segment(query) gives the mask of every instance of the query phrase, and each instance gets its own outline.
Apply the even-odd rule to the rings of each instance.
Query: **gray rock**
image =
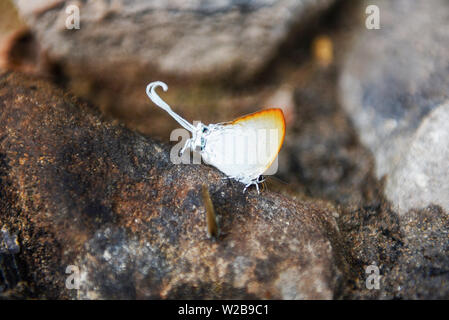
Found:
[[[420,126],[411,140],[410,146],[392,172],[387,181],[385,191],[386,195],[393,203],[397,205],[399,213],[403,214],[412,208],[423,208],[430,204],[436,204],[441,206],[449,213],[449,101],[435,109],[425,118]]]
[[[146,69],[147,73],[159,73],[191,77],[195,75],[209,76],[232,72],[243,75],[252,74],[271,58],[281,41],[285,39],[291,29],[311,15],[329,7],[334,0],[227,0],[218,1],[204,0],[185,1],[173,0],[169,1],[121,0],[112,1],[74,2],[80,8],[80,29],[66,30],[67,16],[66,7],[73,2],[46,0],[34,2],[15,0],[19,11],[38,38],[40,44],[50,57],[61,62],[82,63],[87,61],[92,65],[112,65],[118,62],[136,64]]]
[[[449,27],[449,7],[445,0],[409,2],[411,1],[365,1],[363,9],[370,4],[378,5],[380,9],[380,30],[368,30],[362,22],[348,50],[340,79],[340,92],[341,102],[359,133],[362,142],[373,152],[376,162],[376,174],[379,179],[387,174],[387,197],[404,210],[413,206],[426,207],[432,201],[442,204],[447,202],[447,191],[447,184],[436,175],[447,171],[447,162],[442,157],[438,163],[423,154],[415,161],[409,158],[417,155],[417,149],[427,139],[433,139],[422,130],[430,130],[443,134],[444,128],[437,129],[431,124],[421,124],[431,111],[444,103],[449,97],[449,55],[448,51],[449,35],[447,31]],[[439,141],[433,140],[431,153],[447,150],[448,139],[442,136]],[[430,180],[424,192],[420,186],[420,172],[425,172]],[[401,190],[400,183],[406,181],[413,183]],[[419,127],[422,127],[419,134],[414,134]],[[438,166],[432,169],[428,165]],[[403,170],[413,170],[408,173]],[[410,202],[406,199],[416,199]],[[412,145],[415,149],[409,150]],[[407,174],[411,175],[405,180]]]

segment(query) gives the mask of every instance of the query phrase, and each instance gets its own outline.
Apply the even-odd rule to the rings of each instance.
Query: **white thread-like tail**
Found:
[[[159,85],[164,91],[168,91],[168,86],[164,82],[158,81],[149,83],[146,89],[146,92],[148,96],[152,101],[154,103],[158,106],[163,109],[167,112],[182,126],[189,131],[193,133],[195,129],[193,125],[183,118],[174,112],[169,105],[162,100],[155,91],[155,90]]]

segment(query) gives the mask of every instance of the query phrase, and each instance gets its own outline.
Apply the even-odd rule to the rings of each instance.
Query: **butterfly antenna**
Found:
[[[273,180],[286,185],[289,184],[289,183],[277,177],[273,176],[267,176],[266,179],[271,180]]]

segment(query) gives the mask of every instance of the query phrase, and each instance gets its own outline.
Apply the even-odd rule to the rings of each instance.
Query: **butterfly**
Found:
[[[282,146],[285,135],[285,120],[282,110],[277,108],[267,109],[247,115],[241,117],[229,122],[205,125],[199,121],[195,126],[174,112],[169,105],[162,100],[154,90],[160,86],[165,92],[169,88],[160,80],[147,85],[146,92],[149,98],[158,106],[167,112],[182,126],[193,134],[181,150],[181,154],[189,148],[193,151],[199,153],[204,162],[217,168],[229,178],[234,179],[245,185],[243,192],[251,185],[255,185],[259,194],[259,183],[263,182],[262,174],[268,174],[273,165]]]

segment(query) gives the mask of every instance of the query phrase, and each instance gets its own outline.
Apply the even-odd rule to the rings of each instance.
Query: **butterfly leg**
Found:
[[[192,142],[191,143],[191,139],[188,139],[184,146],[180,151],[179,153],[181,157],[183,154],[186,150],[186,149],[190,147]]]
[[[256,187],[258,194],[260,194],[259,188],[258,181],[254,181],[256,182],[254,183]]]
[[[243,193],[245,193],[245,192],[250,186],[254,184],[256,187],[258,194],[260,194],[260,192],[257,180],[253,180],[255,181],[252,181],[246,185],[245,186],[244,190],[243,188]]]

